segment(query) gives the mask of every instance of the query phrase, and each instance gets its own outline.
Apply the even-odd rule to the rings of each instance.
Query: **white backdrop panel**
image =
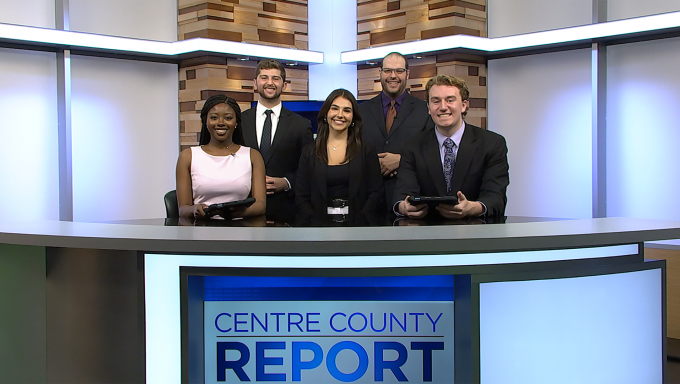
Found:
[[[29,51],[0,48],[0,178],[2,186],[0,190],[0,218],[12,220],[22,219],[33,220],[58,220],[58,129],[56,77],[56,57],[54,53]]]
[[[76,31],[154,40],[177,41],[177,0],[69,0],[71,29]]]
[[[616,20],[637,17],[669,12],[680,11],[680,1],[676,0],[647,0],[643,1],[629,0],[608,0],[607,8],[608,20]]]
[[[487,0],[488,32],[488,37],[496,37],[513,35],[590,24],[592,20],[592,0]]]
[[[608,48],[608,101],[607,180],[608,216],[619,216],[673,220],[680,220],[680,200],[676,197],[680,187],[680,173],[677,168],[680,163],[680,108],[680,74],[677,69],[680,58],[680,38],[674,38],[640,43],[612,46]]]
[[[47,28],[55,28],[55,0],[0,0],[0,23],[14,24]]]
[[[165,217],[163,194],[175,188],[174,171],[179,149],[178,106],[178,65],[75,56],[72,59],[72,108],[74,221],[106,221]]]
[[[571,51],[505,59],[491,60],[488,64],[488,96],[489,129],[505,136],[509,147],[510,182],[506,215],[566,218],[591,218],[592,190],[591,84],[590,50]]]
[[[659,384],[663,383],[662,273],[660,269],[647,270],[598,276],[489,283],[480,283],[480,359],[482,383],[523,384],[544,383],[559,384],[587,383],[598,384]]]

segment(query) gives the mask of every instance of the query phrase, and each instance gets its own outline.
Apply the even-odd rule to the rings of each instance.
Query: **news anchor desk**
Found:
[[[322,383],[346,382],[521,383],[662,383],[665,369],[666,310],[665,305],[665,261],[644,260],[644,241],[680,238],[680,222],[605,218],[598,219],[445,226],[292,228],[188,227],[152,225],[45,222],[0,224],[0,252],[1,354],[0,382],[35,383],[150,383],[270,381]]]

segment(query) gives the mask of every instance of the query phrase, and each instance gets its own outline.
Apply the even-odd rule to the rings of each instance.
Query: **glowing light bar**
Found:
[[[455,49],[466,49],[485,52],[498,52],[537,47],[554,44],[579,42],[594,39],[617,37],[639,33],[661,31],[672,28],[680,28],[680,11],[662,14],[642,17],[581,26],[496,38],[486,38],[462,35],[449,36],[372,48],[342,52],[341,57],[341,63],[350,63],[380,59],[391,52],[396,51],[406,55],[414,54],[431,53]]]
[[[60,30],[5,24],[0,24],[0,40],[8,41],[12,43],[48,45],[60,47],[67,49],[104,50],[145,55],[152,55],[173,57],[198,52],[204,52],[253,57],[272,58],[281,60],[311,63],[323,63],[323,53],[319,52],[253,44],[200,38],[174,42],[155,41]]]

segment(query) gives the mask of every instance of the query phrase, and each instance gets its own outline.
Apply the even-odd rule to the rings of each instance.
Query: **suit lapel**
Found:
[[[383,113],[382,98],[382,92],[379,95],[373,98],[370,102],[371,104],[370,109],[372,117],[376,120],[379,130],[382,134],[385,139],[387,135],[385,123],[385,118]]]
[[[446,184],[444,179],[443,168],[441,160],[441,156],[438,142],[433,129],[428,136],[429,138],[423,142],[421,148],[425,163],[432,179],[434,183],[439,196],[446,196]]]
[[[253,148],[259,151],[259,148],[256,131],[256,107],[252,107],[252,108],[243,113],[242,128],[242,132],[245,145],[249,147]]]
[[[452,193],[457,193],[461,188],[463,184],[465,176],[467,173],[473,159],[478,146],[476,142],[475,134],[473,130],[470,126],[467,126],[461,139],[460,147],[458,151],[454,168],[452,182]]]
[[[363,166],[362,161],[363,157],[360,152],[359,155],[355,158],[349,162],[349,191],[348,189],[349,197],[348,195],[349,200],[353,200],[357,196],[359,189],[359,182],[362,178],[358,176],[362,174],[362,168]]]
[[[284,139],[286,134],[289,132],[288,127],[290,120],[290,111],[282,107],[281,110],[280,115],[275,133],[272,139],[272,144],[268,151],[268,152],[264,159],[266,165],[272,156],[277,150],[277,148]]]
[[[317,158],[315,152],[310,159],[313,163],[313,174],[315,181],[317,184],[317,190],[322,194],[323,204],[326,204],[327,196],[327,172],[328,166],[319,162]]]

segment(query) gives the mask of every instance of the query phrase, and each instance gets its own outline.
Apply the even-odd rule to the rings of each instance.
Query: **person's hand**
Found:
[[[396,176],[400,161],[402,155],[387,152],[383,152],[378,154],[382,174],[385,178],[386,176],[392,177]]]
[[[479,202],[467,200],[464,194],[460,191],[458,191],[457,196],[458,200],[458,204],[454,205],[448,204],[439,204],[436,208],[440,215],[448,219],[461,219],[467,217],[472,217],[481,215],[483,212],[483,206]]]
[[[196,204],[192,206],[193,212],[193,217],[196,219],[202,219],[206,218],[206,213],[205,215],[204,209],[208,207],[207,206],[206,204]]]
[[[428,207],[426,203],[424,203],[413,205],[408,202],[408,195],[404,200],[400,202],[398,208],[400,213],[410,218],[423,218],[427,215],[428,211]]]
[[[269,194],[279,193],[280,192],[285,191],[288,186],[288,184],[285,178],[275,177],[266,176],[266,193]]]

